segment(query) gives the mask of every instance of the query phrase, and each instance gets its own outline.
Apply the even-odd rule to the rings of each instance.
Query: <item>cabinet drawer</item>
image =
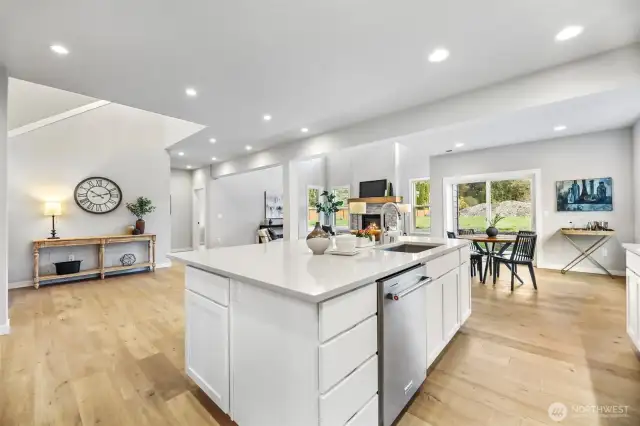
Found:
[[[320,388],[321,394],[325,392],[353,371],[372,355],[377,352],[377,316],[372,316],[367,320],[330,341],[320,346]]]
[[[633,252],[627,250],[626,253],[626,267],[632,271],[637,275],[640,275],[640,256],[636,254]]]
[[[459,250],[460,257],[459,264],[462,264],[469,261],[470,259],[470,249],[468,245]]]
[[[426,263],[427,271],[427,275],[435,280],[453,269],[458,267],[460,263],[460,254],[457,250],[430,261]]]
[[[344,426],[373,426],[378,425],[378,395],[376,395]]]
[[[324,342],[344,331],[352,327],[377,312],[377,285],[373,283],[366,286],[320,304],[319,309],[319,331],[320,341]]]
[[[378,359],[375,355],[349,376],[335,387],[328,393],[320,397],[320,426],[334,426],[343,425],[357,413],[378,391]]]
[[[229,302],[229,292],[230,282],[229,278],[223,277],[188,266],[185,273],[186,288],[211,300],[224,306],[228,306]]]

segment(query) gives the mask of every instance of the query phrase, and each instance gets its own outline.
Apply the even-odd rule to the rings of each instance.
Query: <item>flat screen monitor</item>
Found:
[[[380,180],[360,182],[359,193],[359,198],[377,197],[381,197],[385,196],[385,192],[387,188],[387,181],[387,179]]]

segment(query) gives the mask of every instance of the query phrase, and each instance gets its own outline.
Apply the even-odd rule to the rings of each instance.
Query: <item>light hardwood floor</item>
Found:
[[[538,293],[528,284],[510,294],[506,278],[495,286],[473,283],[473,314],[433,369],[423,387],[403,417],[398,426],[526,426],[558,424],[567,425],[640,425],[640,361],[635,355],[625,334],[625,297],[624,280],[575,273],[563,276],[556,272],[538,270]],[[10,291],[12,334],[0,337],[0,426],[59,425],[143,426],[182,425],[230,425],[211,402],[184,376],[183,335],[183,275],[180,266],[156,272],[80,283]],[[629,405],[627,417],[609,418],[591,414],[580,417],[573,413],[561,423],[552,422],[546,411],[553,401],[573,405]]]

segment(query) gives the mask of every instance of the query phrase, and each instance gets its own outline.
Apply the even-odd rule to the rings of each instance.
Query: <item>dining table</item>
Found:
[[[488,257],[485,267],[484,275],[481,273],[481,282],[486,284],[487,273],[489,270],[491,262],[493,257],[502,255],[511,245],[515,243],[517,235],[498,234],[497,236],[491,237],[485,234],[468,234],[456,236],[459,239],[465,239],[473,242],[480,254],[485,255]],[[496,244],[500,244],[502,245],[496,252]],[[485,249],[480,248],[480,243],[484,243]]]

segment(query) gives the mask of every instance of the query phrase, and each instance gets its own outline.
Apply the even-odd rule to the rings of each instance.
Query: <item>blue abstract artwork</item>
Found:
[[[605,178],[596,178],[556,181],[557,211],[561,212],[570,211],[568,212],[613,211],[612,196],[612,178],[609,177]]]

